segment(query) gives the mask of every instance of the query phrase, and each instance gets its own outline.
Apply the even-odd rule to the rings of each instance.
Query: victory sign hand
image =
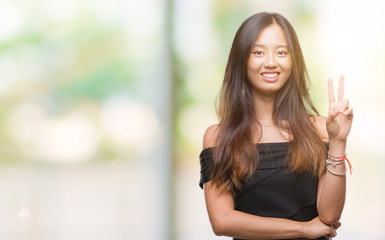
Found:
[[[331,79],[328,80],[329,109],[329,111],[326,123],[327,131],[329,135],[329,140],[346,141],[348,135],[351,129],[353,117],[353,109],[349,105],[349,100],[344,99],[344,76],[340,76],[338,92],[338,100],[336,101],[334,93],[333,84]]]

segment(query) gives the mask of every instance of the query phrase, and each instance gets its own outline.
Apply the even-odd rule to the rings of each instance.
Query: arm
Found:
[[[338,93],[338,99],[337,103],[335,100],[332,82],[330,79],[328,83],[329,95],[329,115],[324,121],[323,125],[329,138],[329,154],[335,156],[345,156],[346,152],[346,147],[347,137],[350,131],[353,117],[352,110],[349,106],[349,100],[343,100],[344,79],[342,75],[340,78],[340,83]],[[345,203],[346,181],[346,177],[335,175],[325,170],[325,174],[320,178],[318,190],[317,203],[317,207],[320,219],[327,224],[334,224],[339,220]],[[341,173],[346,171],[344,163],[333,167],[329,166],[334,172]]]
[[[325,174],[320,178],[318,186],[317,207],[320,219],[326,224],[333,224],[339,221],[342,213],[345,201],[346,183],[346,176],[337,176],[332,174],[328,171],[325,171]],[[336,156],[345,156],[345,150],[346,142],[341,144],[332,142],[329,142],[329,154]],[[335,169],[333,166],[333,171],[341,173],[346,171],[344,164],[336,165]]]
[[[233,196],[228,192],[224,192],[218,189],[213,183],[209,181],[204,186],[206,204],[210,220],[213,230],[216,235],[221,235],[245,239],[280,239],[303,238],[313,239],[323,236],[334,236],[331,227],[322,223],[318,217],[308,222],[298,222],[286,219],[262,217],[249,214],[234,210],[234,203]]]
[[[332,236],[333,232],[331,227],[321,222],[318,217],[308,222],[298,222],[286,219],[262,217],[238,211],[234,209],[234,201],[233,196],[230,192],[226,192],[218,188],[215,183],[210,181],[204,184],[204,188],[206,204],[211,224],[215,234],[228,236],[237,238],[250,239],[277,239],[300,238],[315,238],[323,236]],[[217,125],[213,125],[206,130],[203,147],[205,148],[215,146],[215,142],[217,131]]]

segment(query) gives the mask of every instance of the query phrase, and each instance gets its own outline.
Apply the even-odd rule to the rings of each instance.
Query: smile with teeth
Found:
[[[263,76],[261,77],[268,78],[272,79],[278,77],[279,73],[262,73],[261,75]]]

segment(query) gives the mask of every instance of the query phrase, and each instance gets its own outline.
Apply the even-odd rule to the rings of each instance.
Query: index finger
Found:
[[[341,75],[340,78],[339,82],[338,97],[338,101],[341,102],[344,100],[344,75]]]
[[[333,86],[332,79],[329,78],[328,81],[328,88],[329,104],[336,102],[335,101],[335,99]]]

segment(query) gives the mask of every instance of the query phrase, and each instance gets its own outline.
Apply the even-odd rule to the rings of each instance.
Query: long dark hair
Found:
[[[278,24],[282,29],[287,40],[289,53],[292,59],[292,70],[288,80],[278,92],[274,103],[273,120],[279,128],[289,133],[291,137],[288,155],[292,158],[291,165],[292,169],[299,173],[312,171],[315,176],[322,176],[324,167],[325,145],[310,121],[310,115],[319,114],[310,98],[307,86],[308,77],[304,60],[297,36],[291,24],[280,14],[263,12],[254,15],[245,20],[236,33],[231,49],[219,98],[219,104],[217,111],[219,122],[214,159],[214,167],[211,180],[223,189],[233,192],[241,188],[241,180],[252,175],[256,170],[258,163],[258,154],[253,138],[254,134],[261,130],[260,125],[256,117],[257,110],[254,104],[251,85],[248,80],[247,73],[247,65],[255,40],[264,28],[274,23]]]

